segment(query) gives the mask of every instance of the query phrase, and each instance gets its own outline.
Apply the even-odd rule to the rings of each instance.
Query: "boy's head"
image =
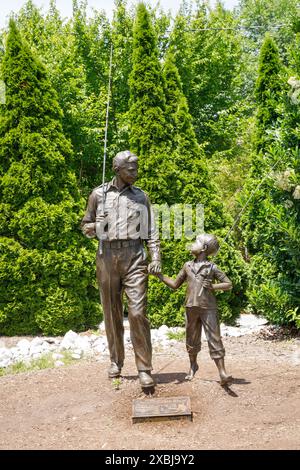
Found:
[[[200,253],[205,253],[206,256],[212,255],[216,255],[219,249],[219,243],[217,239],[214,235],[204,233],[197,236],[195,241],[192,245],[190,249],[192,254],[197,257]]]

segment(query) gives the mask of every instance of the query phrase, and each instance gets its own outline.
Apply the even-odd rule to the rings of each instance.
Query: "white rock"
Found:
[[[17,347],[23,355],[27,355],[29,352],[31,343],[26,339],[22,339],[24,340],[20,340],[17,344]]]
[[[74,353],[70,356],[74,359],[80,359],[81,357],[81,355],[79,354]]]
[[[11,348],[10,349],[11,356],[13,359],[18,358],[19,358],[20,354],[20,350],[16,347],[13,347]]]
[[[45,338],[45,340],[47,343],[53,345],[51,344],[55,344],[56,340],[57,339],[53,338],[49,337],[50,338]]]
[[[90,342],[92,342],[92,343],[96,341],[99,337],[98,335],[92,334],[89,338]]]
[[[107,345],[107,341],[106,337],[99,337],[95,342],[93,345],[93,351],[95,351],[97,353],[102,353],[106,351],[108,346]]]
[[[67,332],[64,337],[60,344],[60,349],[67,349],[65,350],[71,349],[75,347],[75,342],[76,344],[79,337],[76,333],[71,330]]]
[[[32,359],[37,359],[41,358],[43,354],[42,353],[42,352],[38,353],[35,353],[31,355]]]
[[[169,330],[169,328],[165,325],[161,325],[163,326],[160,326],[158,330],[159,334],[166,334]]]
[[[238,337],[243,335],[243,333],[239,328],[222,325],[221,326],[221,335],[224,336]]]
[[[63,355],[59,353],[54,353],[53,352],[52,357],[54,360],[58,360],[63,358]]]
[[[81,356],[83,352],[81,349],[76,349],[72,352],[75,352],[73,353]]]
[[[98,329],[99,329],[100,332],[105,332],[105,324],[103,320],[99,325]]]
[[[155,329],[151,329],[151,338],[152,340],[156,340],[159,336],[158,330]]]
[[[5,348],[0,348],[0,360],[2,359],[11,358],[12,354],[9,348],[3,347]]]
[[[98,345],[94,348],[93,349],[94,352],[97,353],[103,353],[107,350],[107,346],[103,344],[100,344]]]
[[[268,324],[268,319],[267,321],[264,317],[260,317],[252,314],[241,314],[238,320],[237,319],[237,324],[242,327],[250,327],[250,328],[264,325]]]
[[[4,358],[0,360],[0,368],[5,368],[11,365],[14,362],[11,359],[7,358],[4,359]]]
[[[59,361],[57,361],[54,363],[55,367],[57,367],[64,366],[64,362],[57,360]]]
[[[170,342],[171,341],[166,338],[164,338],[160,341],[160,345],[165,348],[167,348],[169,346]]]
[[[79,349],[85,353],[90,351],[91,347],[91,345],[87,337],[85,336],[81,337],[79,335],[74,344],[74,346],[73,350],[78,349]]]
[[[38,346],[42,344],[43,344],[44,341],[45,340],[39,337],[37,337],[35,338],[31,341],[31,346]]]
[[[93,343],[93,347],[97,347],[98,345],[107,344],[107,341],[105,337],[98,337],[96,341]]]
[[[41,344],[39,345],[35,345],[31,344],[30,351],[30,356],[33,356],[37,354],[41,354],[44,350],[43,346]]]

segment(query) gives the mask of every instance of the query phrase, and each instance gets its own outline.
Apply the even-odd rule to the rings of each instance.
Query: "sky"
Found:
[[[0,28],[4,27],[7,23],[7,19],[12,11],[17,12],[26,2],[26,0],[0,0]],[[107,14],[111,17],[114,4],[114,0],[88,0],[88,6],[93,8],[106,10]],[[63,17],[69,17],[72,13],[72,0],[56,0],[56,4]],[[160,0],[161,6],[166,10],[170,9],[173,15],[175,15],[181,3],[181,0]],[[49,0],[33,0],[36,6],[43,7],[46,12],[49,5]],[[224,5],[228,8],[232,8],[238,4],[238,0],[223,0]],[[157,0],[148,0],[150,4],[154,6],[158,3]],[[137,0],[129,0],[127,4],[133,4],[137,3]],[[214,0],[211,0],[211,4],[214,4]]]

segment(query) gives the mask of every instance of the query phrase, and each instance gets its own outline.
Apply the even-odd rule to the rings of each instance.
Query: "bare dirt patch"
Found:
[[[81,361],[69,367],[20,374],[0,378],[0,449],[142,449],[146,450],[179,449],[185,450],[206,449],[299,449],[300,431],[300,363],[299,340],[294,338],[287,341],[266,341],[255,334],[236,338],[224,338],[227,355],[227,368],[234,378],[234,383],[226,390],[220,386],[215,366],[209,357],[205,343],[199,359],[199,371],[192,382],[183,381],[189,364],[183,343],[166,353],[154,352],[154,376],[157,382],[155,397],[163,397],[189,395],[191,399],[194,422],[184,421],[152,422],[131,424],[132,399],[152,400],[140,390],[132,353],[127,354],[122,381],[119,388],[107,378],[107,362]]]

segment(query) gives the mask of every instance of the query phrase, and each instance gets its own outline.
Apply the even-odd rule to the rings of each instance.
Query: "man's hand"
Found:
[[[82,230],[83,234],[89,238],[91,238],[95,237],[96,233],[95,232],[95,223],[86,223],[82,228]]]
[[[151,274],[155,275],[161,273],[161,262],[159,261],[152,261],[148,266],[148,272]]]

